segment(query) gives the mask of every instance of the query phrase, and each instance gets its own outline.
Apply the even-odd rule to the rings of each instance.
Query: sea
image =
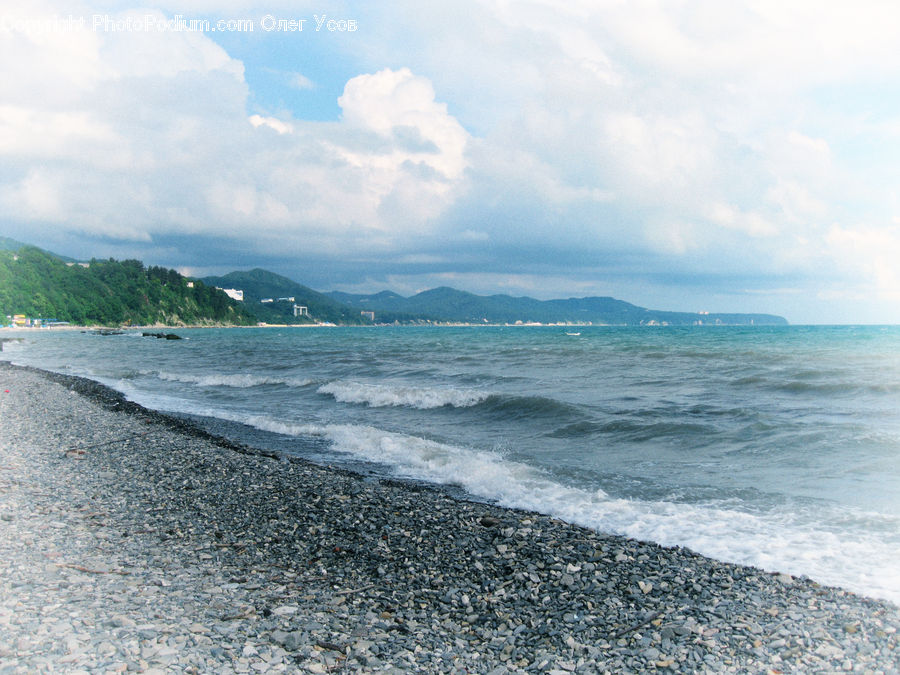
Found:
[[[461,496],[539,512],[600,531],[690,549],[713,558],[799,576],[900,604],[900,327],[754,327],[444,326],[440,327],[220,328],[178,329],[181,340],[162,340],[133,331],[106,336],[90,332],[22,329],[9,333],[25,340],[5,343],[1,359],[100,381],[146,407],[188,418],[221,436],[369,475],[440,484]]]

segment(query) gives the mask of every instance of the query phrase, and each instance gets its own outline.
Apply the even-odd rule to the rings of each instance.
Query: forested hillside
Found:
[[[14,314],[23,314],[33,318],[54,319],[81,325],[111,325],[256,324],[255,318],[249,316],[241,305],[227,297],[222,291],[195,280],[190,288],[187,280],[176,271],[160,267],[145,267],[139,260],[92,260],[87,267],[77,264],[69,264],[35,247],[26,246],[14,251],[0,251],[0,321]]]
[[[272,323],[301,323],[330,322],[346,325],[365,324],[358,309],[349,307],[327,295],[300,284],[288,278],[263,269],[255,269],[248,271],[235,271],[223,276],[206,277],[202,280],[208,284],[224,288],[235,288],[244,291],[245,306],[261,321]],[[307,308],[309,316],[295,317],[293,311],[294,303]],[[284,297],[293,297],[293,301],[277,301]],[[265,298],[273,302],[262,303]]]

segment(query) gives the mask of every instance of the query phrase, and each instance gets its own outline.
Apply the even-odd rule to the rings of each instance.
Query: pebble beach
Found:
[[[687,551],[603,534],[544,516],[467,500],[437,487],[358,475],[233,443],[139,406],[94,381],[0,363],[0,673],[264,673],[268,672],[583,673],[623,672],[736,673],[900,673],[898,607],[804,579],[720,562]]]

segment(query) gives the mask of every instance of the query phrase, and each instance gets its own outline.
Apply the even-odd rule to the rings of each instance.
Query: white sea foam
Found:
[[[214,373],[202,375],[179,373],[160,372],[156,375],[163,380],[193,384],[203,387],[223,387],[246,388],[267,385],[283,385],[291,387],[302,387],[313,383],[313,380],[305,378],[285,378],[262,375],[235,373],[235,374]]]
[[[672,546],[683,546],[717,559],[810,578],[895,602],[900,601],[900,575],[896,562],[898,519],[882,515],[890,521],[881,529],[894,535],[883,537],[861,530],[851,535],[845,530],[829,531],[827,523],[831,518],[846,517],[846,512],[831,514],[820,508],[813,513],[790,511],[752,514],[733,507],[612,498],[601,490],[591,491],[561,484],[537,468],[503,458],[499,453],[460,447],[414,436],[390,432],[369,426],[292,424],[262,416],[245,416],[238,420],[264,430],[283,434],[323,436],[333,442],[335,450],[365,461],[388,464],[398,476],[442,484],[459,485],[473,495],[497,501],[504,506],[540,512],[598,530]]]
[[[12,353],[14,354],[26,351],[26,348],[24,338],[13,337],[9,339],[0,346],[0,352]]]
[[[489,397],[489,393],[481,390],[452,388],[448,387],[415,387],[398,384],[376,384],[351,381],[334,381],[321,386],[318,390],[319,393],[331,395],[339,402],[365,404],[371,407],[379,407],[402,406],[423,409],[439,408],[445,406],[460,407],[469,407],[477,404]]]

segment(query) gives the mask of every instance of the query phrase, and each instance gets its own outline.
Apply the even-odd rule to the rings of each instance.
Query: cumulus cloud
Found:
[[[248,119],[255,128],[269,128],[284,136],[276,147],[261,153],[267,163],[257,181],[286,206],[299,236],[307,237],[311,232],[340,234],[352,227],[361,248],[396,247],[399,238],[419,235],[450,202],[454,191],[463,180],[469,135],[436,99],[431,82],[405,68],[397,71],[387,69],[349,79],[338,102],[342,111],[342,120],[328,124],[281,120],[254,115]],[[347,241],[335,241],[329,248],[347,250]],[[278,227],[279,236],[286,234],[285,227]],[[274,217],[272,221],[286,223],[286,219]]]
[[[768,237],[776,235],[778,231],[777,227],[758,213],[750,212],[740,212],[725,204],[713,204],[710,208],[709,219],[714,223],[726,228],[740,231],[752,237]]]
[[[396,71],[385,69],[373,74],[360,75],[350,80],[338,102],[343,112],[343,119],[349,125],[372,131],[383,138],[400,141],[400,147],[395,147],[386,162],[401,167],[404,163],[421,164],[431,168],[447,179],[459,178],[466,165],[465,151],[468,135],[459,122],[447,113],[446,104],[436,102],[434,88],[427,78],[416,76],[406,67]],[[384,166],[385,162],[372,156],[363,156],[350,152],[346,156],[353,162]],[[404,141],[415,140],[420,147],[404,148]]]
[[[52,35],[28,29],[53,16],[49,8],[34,2],[19,9],[31,21],[10,26],[0,43],[8,73],[0,85],[0,153],[6,165],[0,184],[0,201],[8,219],[29,224],[33,232],[65,231],[121,240],[148,241],[160,235],[193,234],[234,238],[259,251],[312,250],[328,253],[366,247],[384,248],[441,211],[464,171],[468,134],[437,99],[431,82],[404,67],[351,78],[340,101],[344,113],[341,122],[310,122],[283,115],[247,114],[248,89],[243,65],[201,31],[94,31],[89,28]],[[141,9],[110,14],[111,20],[135,22],[170,18],[158,11]],[[52,97],[34,94],[30,85],[54,82]],[[292,85],[308,88],[312,82],[295,72]],[[343,239],[353,231],[352,244]]]
[[[272,117],[266,117],[256,114],[249,116],[248,120],[254,127],[258,128],[264,126],[269,128],[280,134],[292,133],[295,127],[291,124]]]
[[[895,302],[900,300],[900,271],[897,266],[897,260],[900,260],[900,225],[894,224],[886,227],[876,227],[869,225],[861,225],[853,227],[832,226],[829,230],[826,240],[837,264],[846,271],[855,276],[862,275],[866,282],[863,288],[853,290],[862,291],[869,295],[873,293],[883,299]]]

